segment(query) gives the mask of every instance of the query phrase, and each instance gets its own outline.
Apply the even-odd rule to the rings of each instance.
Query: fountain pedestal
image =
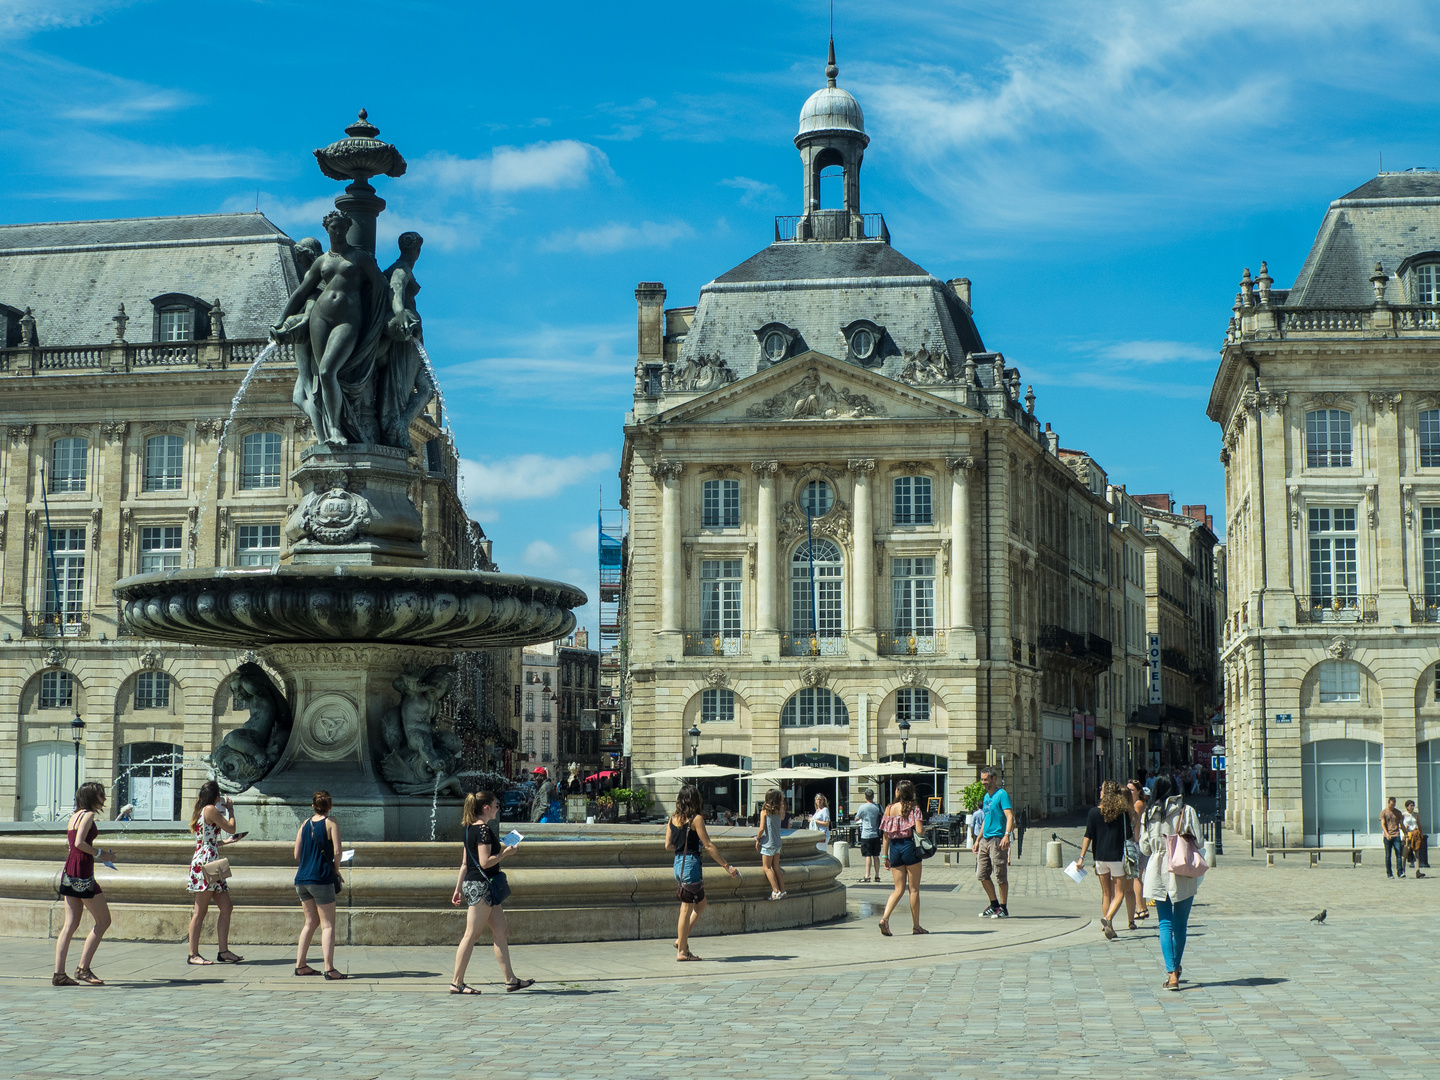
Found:
[[[295,565],[322,565],[421,566],[424,562],[422,519],[408,492],[415,475],[406,450],[376,444],[354,444],[341,447],[317,446],[306,449],[290,478],[305,494],[285,525],[291,545],[288,560]]]

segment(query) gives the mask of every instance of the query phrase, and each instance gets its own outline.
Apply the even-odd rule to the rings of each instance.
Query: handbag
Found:
[[[1208,871],[1209,867],[1195,844],[1184,835],[1172,834],[1165,837],[1167,853],[1166,860],[1166,869],[1178,877],[1187,877],[1198,878]]]
[[[202,865],[202,870],[205,882],[207,886],[221,883],[232,876],[232,872],[228,858],[220,858]]]
[[[1123,868],[1126,876],[1132,878],[1138,877],[1141,853],[1135,841],[1127,839],[1124,845]]]
[[[917,831],[914,835],[914,844],[917,852],[922,860],[928,859],[934,856],[937,850],[936,843],[923,834]]]

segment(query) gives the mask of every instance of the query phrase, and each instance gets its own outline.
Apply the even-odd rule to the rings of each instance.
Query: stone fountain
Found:
[[[319,440],[290,477],[303,493],[285,528],[291,545],[276,568],[188,569],[128,577],[115,586],[125,626],[139,636],[234,649],[244,660],[229,682],[235,708],[250,713],[206,758],[214,776],[234,797],[247,840],[227,850],[240,909],[230,932],[234,944],[292,942],[298,929],[292,841],[317,787],[331,792],[345,843],[357,852],[336,917],[341,944],[453,944],[463,930],[465,911],[449,904],[457,860],[458,798],[466,784],[457,739],[436,722],[441,704],[453,688],[455,652],[545,642],[570,632],[586,594],[571,585],[527,577],[426,566],[419,513],[407,494],[415,477],[409,427],[438,391],[423,348],[414,267],[423,241],[413,232],[399,237],[400,257],[383,272],[376,261],[376,220],[385,204],[368,181],[376,175],[401,176],[406,162],[362,113],[343,139],[314,153],[326,177],[349,182],[324,223],[330,246],[301,240],[296,254],[313,259],[271,333],[295,348],[298,372],[294,398]],[[668,937],[674,932],[675,888],[661,827],[526,825],[527,841],[508,865],[514,892],[507,906],[514,943]],[[846,901],[836,860],[817,852],[812,832],[785,838],[786,898],[771,902],[749,828],[711,830],[727,859],[746,868],[740,881],[712,874],[704,934],[801,926],[844,916]],[[110,938],[173,941],[184,937],[190,909],[184,887],[195,842],[189,837],[127,838],[111,824],[102,828],[118,869],[96,868],[116,920]],[[54,935],[65,915],[56,893],[65,851],[64,832],[0,832],[0,935]]]
[[[115,586],[127,630],[146,637],[250,651],[230,685],[238,708],[249,709],[250,719],[217,746],[207,760],[222,787],[235,794],[254,837],[291,840],[316,788],[327,789],[344,812],[345,836],[359,840],[429,840],[436,799],[462,795],[460,741],[435,723],[442,701],[454,688],[454,652],[551,641],[571,631],[586,594],[574,587],[544,579],[429,567],[421,544],[422,521],[408,491],[417,477],[409,428],[437,393],[424,351],[414,266],[423,240],[413,232],[400,236],[398,259],[383,271],[376,260],[377,218],[386,205],[369,182],[374,175],[401,176],[407,164],[362,112],[342,139],[314,153],[324,175],[349,182],[324,222],[329,248],[314,258],[272,329],[273,339],[292,345],[298,366],[294,398],[318,438],[289,479],[301,489],[298,504],[285,525],[289,549],[278,567],[181,570],[131,576]]]

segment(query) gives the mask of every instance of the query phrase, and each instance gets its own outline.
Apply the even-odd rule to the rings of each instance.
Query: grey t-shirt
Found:
[[[860,838],[865,839],[871,839],[879,836],[879,824],[882,814],[881,806],[872,802],[866,802],[855,811],[855,818],[860,822]]]

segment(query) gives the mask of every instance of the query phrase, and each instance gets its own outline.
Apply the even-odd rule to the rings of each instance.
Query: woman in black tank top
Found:
[[[700,852],[702,847],[735,879],[740,873],[724,859],[709,837],[701,811],[701,798],[697,788],[686,784],[677,796],[673,813],[667,825],[666,836],[666,850],[674,852],[674,871],[680,908],[676,941],[677,961],[696,961],[701,959],[688,950],[688,939],[706,906]]]

